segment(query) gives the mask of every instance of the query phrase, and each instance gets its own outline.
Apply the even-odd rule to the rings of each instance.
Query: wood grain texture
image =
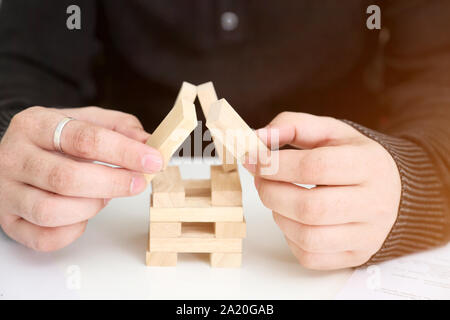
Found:
[[[185,190],[180,171],[177,166],[169,166],[163,171],[155,175],[154,179],[152,181],[152,207],[180,207],[184,206],[185,202]]]
[[[215,225],[215,229],[214,233],[216,238],[245,238],[246,236],[246,223],[247,222],[244,221],[240,222],[216,222]]]
[[[210,131],[215,140],[219,142],[227,148],[238,161],[243,161],[245,156],[249,155],[253,158],[266,156],[269,150],[256,134],[245,122],[229,104],[224,98],[211,105],[207,117],[206,125]]]
[[[211,200],[212,206],[242,206],[242,190],[238,171],[225,172],[221,166],[211,166],[210,169],[211,175]]]
[[[162,252],[195,253],[207,253],[216,252],[229,253],[231,252],[238,253],[242,252],[242,239],[230,239],[202,238],[187,237],[189,238],[155,238],[150,240],[150,252]]]
[[[183,180],[184,189],[185,191],[186,197],[210,197],[211,195],[211,180],[209,179],[189,179],[187,180]]]
[[[194,222],[186,222],[182,223],[182,229],[181,237],[186,238],[213,238],[215,237],[214,228],[214,223]]]
[[[165,267],[176,266],[177,264],[177,253],[167,252],[151,252],[147,251],[146,254],[146,265],[149,266]]]
[[[208,116],[210,106],[215,102],[218,101],[218,97],[215,90],[214,86],[212,82],[207,82],[197,86],[197,96],[199,100],[203,113],[206,119],[207,114]]]
[[[197,86],[197,95],[203,112],[206,119],[209,112],[210,108],[212,104],[218,101],[218,98],[214,86],[212,82],[208,82]],[[225,172],[236,170],[237,168],[237,164],[236,160],[230,151],[228,151],[224,145],[218,140],[217,140],[212,136],[217,154],[222,163],[223,168]]]
[[[243,207],[213,207],[209,205],[205,206],[188,207],[174,208],[158,208],[150,207],[150,221],[155,222],[229,222],[239,222],[243,221]],[[199,199],[194,199],[199,205],[203,205],[206,198],[196,201]],[[187,203],[192,199],[186,198]]]
[[[226,268],[237,268],[241,267],[242,261],[242,253],[211,253],[210,256],[210,261],[211,267]]]
[[[150,224],[150,228],[149,232],[150,238],[162,238],[177,237],[181,236],[181,223],[179,222],[151,222]]]
[[[176,100],[174,107],[155,130],[147,141],[148,145],[160,151],[164,162],[164,166],[166,166],[175,152],[187,138],[197,125],[197,119],[194,103],[198,89],[194,85],[184,82]],[[155,174],[146,174],[145,177],[149,183],[155,176]]]

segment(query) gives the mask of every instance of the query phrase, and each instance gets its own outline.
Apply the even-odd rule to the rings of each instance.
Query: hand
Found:
[[[159,152],[144,144],[149,135],[143,129],[138,119],[130,114],[93,107],[74,109],[54,109],[39,107],[31,107],[14,116],[0,144],[0,224],[5,233],[20,243],[39,251],[52,251],[68,245],[81,235],[85,229],[88,220],[94,216],[106,205],[110,198],[135,195],[146,189],[146,182],[142,173],[152,173],[160,170],[162,162]],[[61,140],[62,154],[54,151],[53,136],[56,126],[66,115],[78,120],[68,122],[62,131]],[[114,168],[92,163],[92,159],[122,167]]]
[[[278,131],[280,146],[287,144],[303,149],[294,149],[271,151],[268,163],[251,163],[251,159],[245,164],[246,168],[255,174],[255,184],[263,204],[272,210],[274,219],[286,238],[289,247],[300,263],[307,268],[324,270],[358,266],[365,263],[379,250],[390,231],[396,219],[401,195],[401,184],[399,172],[392,157],[380,144],[368,138],[349,125],[332,118],[315,116],[307,114],[285,112],[278,115],[266,128],[258,130],[259,137],[269,145],[274,145],[273,134]],[[268,174],[263,167],[271,165],[278,160],[278,169]],[[317,185],[310,190],[294,184]]]

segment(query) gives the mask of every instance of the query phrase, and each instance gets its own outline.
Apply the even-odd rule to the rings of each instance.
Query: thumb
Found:
[[[343,122],[334,118],[311,115],[312,114],[289,112],[283,112],[278,115],[264,128],[257,130],[257,134],[264,143],[273,149],[279,147],[286,145],[291,145],[303,149],[311,149],[324,146],[340,145],[345,141],[354,137],[357,132],[355,129]]]

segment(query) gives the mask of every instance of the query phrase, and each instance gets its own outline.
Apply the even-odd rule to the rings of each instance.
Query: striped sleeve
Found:
[[[400,174],[402,188],[400,204],[397,218],[388,236],[379,251],[371,257],[368,264],[373,264],[385,261],[393,258],[443,245],[448,241],[449,231],[449,211],[444,191],[444,186],[441,180],[433,162],[425,150],[409,140],[385,135],[349,121],[345,121],[365,135],[381,144],[390,154],[395,161]]]

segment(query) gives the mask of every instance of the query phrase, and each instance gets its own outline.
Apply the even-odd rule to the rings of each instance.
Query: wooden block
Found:
[[[149,232],[150,238],[160,238],[179,237],[181,234],[181,223],[179,222],[151,222],[150,224],[150,228]]]
[[[214,209],[211,204],[211,198],[210,196],[204,197],[206,196],[190,196],[192,197],[187,197],[185,200],[185,204],[184,208],[189,209],[187,210],[192,211],[190,208],[207,208]]]
[[[150,221],[155,222],[227,222],[239,222],[243,220],[243,207],[193,207],[171,208],[151,208],[150,210]]]
[[[246,236],[246,223],[247,222],[244,221],[240,222],[216,222],[215,225],[215,237],[218,238],[245,238]]]
[[[175,266],[177,265],[177,253],[167,252],[151,252],[147,251],[146,254],[146,265],[149,266],[158,266],[162,267]]]
[[[162,252],[195,253],[205,253],[218,252],[229,253],[231,252],[238,253],[242,252],[242,239],[227,239],[205,238],[152,238],[150,242],[150,252]]]
[[[179,168],[176,166],[169,166],[163,172],[157,173],[152,181],[152,207],[180,207],[184,206],[185,198],[185,191]]]
[[[239,175],[238,171],[225,172],[221,166],[211,166],[211,201],[213,206],[242,206],[242,192]]]
[[[210,256],[210,261],[211,267],[228,268],[236,268],[241,267],[242,261],[242,253],[211,253]]]
[[[183,183],[186,197],[210,197],[211,195],[211,180],[209,179],[194,179],[190,180],[183,180]]]
[[[212,82],[208,82],[197,86],[197,95],[203,112],[206,119],[210,109],[210,106],[218,100],[218,98]],[[237,168],[237,164],[236,160],[229,150],[227,151],[226,147],[219,141],[212,136],[215,146],[216,151],[222,163],[223,168],[225,172],[236,170]]]
[[[210,131],[215,140],[218,141],[228,149],[238,161],[243,161],[247,154],[254,158],[259,157],[263,157],[267,155],[269,150],[256,134],[242,119],[237,113],[228,103],[224,98],[211,105],[208,112],[206,125]]]
[[[218,100],[218,97],[215,90],[214,86],[212,82],[207,82],[197,86],[197,96],[199,100],[202,110],[206,118],[209,112],[209,109],[212,104]]]
[[[186,238],[213,238],[215,237],[214,230],[214,223],[208,223],[188,222],[184,222],[183,224],[182,222],[181,237]]]
[[[229,206],[213,207],[211,204],[211,197],[187,197],[185,200],[185,206],[178,208],[160,208],[150,207],[150,221],[155,222],[231,222],[239,222],[243,221],[243,210],[242,206]]]
[[[195,101],[197,90],[195,86],[184,81],[173,108],[152,134],[147,142],[148,145],[159,150],[162,155],[164,162],[164,166],[166,166],[175,152],[187,138],[197,125],[197,120],[195,108],[193,102]],[[147,182],[150,182],[154,178],[155,174],[146,175]]]

